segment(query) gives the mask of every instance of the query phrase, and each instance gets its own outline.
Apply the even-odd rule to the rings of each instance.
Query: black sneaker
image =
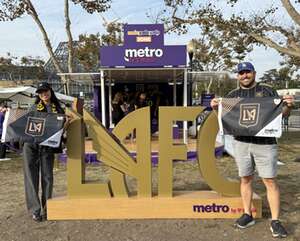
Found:
[[[47,221],[47,213],[43,213],[41,216],[42,220],[43,221]]]
[[[283,238],[287,237],[287,232],[279,220],[272,220],[271,223],[270,229],[272,233],[273,238],[274,237],[278,237]]]
[[[255,220],[253,218],[251,214],[251,216],[245,213],[240,217],[240,218],[236,220],[235,226],[239,227],[237,228],[243,228],[241,229],[249,227],[255,224]]]
[[[38,222],[42,222],[42,218],[40,214],[32,214],[32,217],[33,221]]]

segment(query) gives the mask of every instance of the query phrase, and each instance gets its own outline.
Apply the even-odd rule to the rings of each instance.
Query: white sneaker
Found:
[[[277,165],[282,166],[286,164],[280,161],[277,161]]]

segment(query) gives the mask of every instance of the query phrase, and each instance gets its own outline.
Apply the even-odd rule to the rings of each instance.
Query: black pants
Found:
[[[42,208],[45,213],[46,211],[46,200],[52,197],[53,185],[53,172],[54,154],[51,148],[37,145],[38,144],[25,143],[23,148],[24,168],[24,175],[25,193],[27,208],[30,212],[36,214],[40,214]],[[41,176],[41,187],[42,191],[41,196],[41,202],[39,196],[39,182]]]
[[[5,143],[1,143],[0,141],[0,159],[7,157],[6,156],[6,151],[7,147]]]

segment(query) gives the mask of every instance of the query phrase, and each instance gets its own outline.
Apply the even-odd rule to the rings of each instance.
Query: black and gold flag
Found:
[[[264,97],[262,98],[222,98],[219,105],[218,116],[220,131],[221,135],[246,136],[273,137],[280,137],[282,133],[281,127],[282,117],[282,100],[278,98],[270,97]]]
[[[29,112],[22,112],[22,114],[17,114],[17,109],[15,110],[10,110],[6,117],[7,121],[4,132],[2,136],[2,141],[9,142],[14,142],[19,141],[23,142],[34,143],[55,148],[60,146],[62,137],[65,118],[63,114],[40,112],[33,111]]]

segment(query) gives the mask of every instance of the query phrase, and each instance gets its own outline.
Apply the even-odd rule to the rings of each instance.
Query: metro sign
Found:
[[[132,59],[143,58],[159,58],[163,56],[163,50],[161,49],[151,49],[148,47],[143,48],[145,49],[125,49],[125,54],[124,59],[126,62],[130,62]]]
[[[162,67],[166,66],[181,67],[185,67],[186,65],[187,54],[185,45],[164,45],[164,28],[163,24],[128,24],[124,26],[124,46],[104,46],[100,48],[100,59],[101,67],[152,67]]]

